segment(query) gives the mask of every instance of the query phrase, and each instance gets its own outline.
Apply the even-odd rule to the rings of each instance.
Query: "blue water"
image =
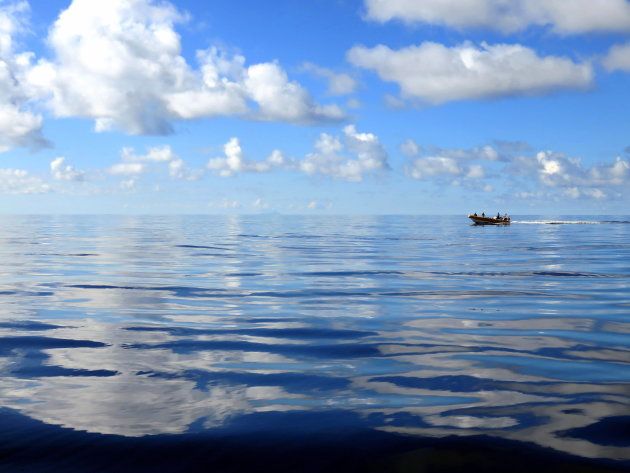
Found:
[[[0,244],[0,471],[49,472],[117,471],[219,472],[288,471],[559,471],[630,471],[630,217],[514,217],[511,226],[475,226],[463,217],[337,217],[247,216],[241,217],[3,216]]]

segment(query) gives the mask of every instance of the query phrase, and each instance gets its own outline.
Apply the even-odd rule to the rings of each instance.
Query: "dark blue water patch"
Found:
[[[213,385],[222,384],[252,386],[278,386],[284,388],[287,392],[299,394],[318,393],[346,389],[350,384],[350,379],[296,372],[292,373],[272,373],[268,374],[249,372],[222,371],[212,372],[196,370],[187,370],[177,374],[154,372],[142,372],[138,374],[167,379],[187,379],[195,382],[197,389],[204,390]]]
[[[424,428],[429,428],[433,427],[432,425],[423,420],[423,418],[408,412],[395,412],[391,414],[387,414],[382,412],[374,412],[366,415],[366,421],[371,425],[383,425],[399,427]]]
[[[135,286],[100,284],[74,284],[65,286],[76,289],[119,290],[154,291],[163,292],[168,292],[178,297],[201,297],[205,298],[216,297],[224,297],[228,294],[231,298],[245,295],[222,289],[214,289],[180,286],[143,286],[139,285]]]
[[[496,390],[502,390],[506,389],[498,386],[496,381],[463,375],[455,375],[451,376],[446,375],[426,378],[403,376],[389,376],[375,377],[370,379],[371,382],[386,382],[394,384],[401,387],[457,392],[474,392]]]
[[[502,473],[509,471],[515,473],[550,472],[617,473],[630,471],[627,463],[578,458],[520,442],[500,439],[488,436],[431,438],[407,436],[369,429],[359,416],[341,411],[277,413],[257,413],[238,418],[222,429],[203,430],[201,421],[190,425],[201,429],[181,435],[164,435],[133,438],[85,433],[46,424],[7,409],[0,409],[0,470],[8,472],[49,473],[55,472],[72,473],[153,473],[157,472],[182,473],[267,473],[408,473],[413,472],[444,473]]]
[[[413,298],[455,298],[459,299],[474,298],[499,298],[503,297],[530,298],[577,299],[591,299],[591,296],[583,294],[564,294],[542,291],[492,290],[453,290],[449,289],[439,290],[425,290],[403,289],[396,291],[386,291],[376,288],[367,288],[362,290],[296,290],[251,292],[246,295],[254,297],[289,298],[301,299],[335,297],[346,298],[367,298],[390,297]]]
[[[403,271],[383,270],[362,270],[360,271],[322,271],[300,272],[293,272],[288,274],[292,276],[317,277],[353,277],[360,276],[358,277],[367,276],[403,276],[409,274]]]
[[[85,257],[100,256],[99,254],[95,253],[33,253],[30,255],[35,256],[51,256],[72,257]]]
[[[448,345],[396,343],[392,342],[384,343],[359,343],[315,344],[287,344],[250,342],[239,340],[200,340],[184,339],[154,344],[122,344],[123,348],[144,350],[157,349],[168,349],[174,352],[188,354],[200,351],[227,351],[262,352],[294,356],[304,356],[324,359],[339,357],[343,359],[347,358],[374,357],[394,357],[401,355],[444,353],[454,354],[458,352],[471,353],[489,351],[494,352],[498,349],[494,346],[459,347]],[[523,352],[515,349],[503,348],[502,352],[519,354]],[[395,350],[398,346],[402,350]]]
[[[338,298],[362,298],[377,299],[381,297],[404,298],[450,298],[454,299],[501,298],[541,298],[564,299],[592,299],[592,296],[585,294],[563,294],[551,292],[539,291],[495,290],[453,290],[449,289],[437,290],[427,290],[403,289],[396,291],[387,291],[377,288],[367,288],[360,290],[320,290],[308,289],[273,291],[237,290],[180,286],[138,286],[95,284],[72,284],[65,287],[77,289],[108,289],[168,292],[177,297],[204,298],[262,298],[285,299],[297,299],[313,303],[313,299]]]
[[[28,297],[36,297],[51,296],[55,293],[47,291],[23,291],[9,290],[7,291],[0,291],[0,296],[17,295]]]
[[[264,328],[238,329],[224,328],[226,329],[210,329],[179,327],[128,327],[124,330],[147,332],[165,332],[174,336],[209,335],[224,335],[229,334],[292,339],[357,339],[359,338],[378,335],[378,332],[363,331],[344,329],[314,328],[286,328],[282,329]]]
[[[541,356],[555,358],[566,358],[574,360],[578,360],[584,358],[588,359],[592,351],[601,349],[602,346],[605,346],[606,342],[601,345],[589,344],[581,344],[565,347],[544,347],[538,349],[532,352]],[[610,347],[606,346],[606,352],[610,354],[614,353],[618,356],[608,356],[608,360],[626,361],[630,361],[630,350],[624,348],[620,349],[615,347],[613,341]],[[580,352],[584,352],[585,357],[580,357]]]
[[[239,317],[233,318],[234,322],[248,324],[254,324],[277,323],[284,323],[291,322],[304,323],[309,321],[304,318],[301,318],[293,316],[289,316],[285,317]]]
[[[558,433],[561,436],[586,440],[595,444],[608,446],[623,447],[630,447],[630,416],[617,416],[605,418],[588,426],[566,430]]]
[[[118,375],[118,372],[104,369],[99,370],[73,369],[56,366],[38,365],[40,366],[33,366],[14,368],[10,368],[10,374],[17,378],[31,378],[54,377],[110,377]]]
[[[230,248],[219,247],[217,246],[196,245],[185,244],[182,244],[180,245],[174,245],[174,247],[179,248],[201,249],[206,249],[225,250],[229,250]]]
[[[87,340],[79,340],[55,338],[31,336],[21,336],[16,337],[0,337],[0,356],[9,356],[13,350],[20,349],[28,349],[42,350],[60,348],[98,348],[108,346],[104,343]]]
[[[305,356],[311,358],[340,359],[381,356],[377,345],[365,344],[300,345],[296,344],[269,344],[240,341],[231,341],[215,340],[209,341],[187,340],[179,340],[158,344],[133,344],[123,345],[124,348],[145,350],[156,349],[167,349],[177,353],[188,354],[200,351],[228,351],[261,352],[295,356]]]
[[[65,327],[57,325],[35,321],[9,321],[7,322],[0,322],[0,328],[5,328],[21,330],[26,331],[39,331],[52,330],[61,328]]]
[[[469,271],[465,272],[459,271],[406,271],[384,270],[359,270],[355,271],[325,271],[297,272],[289,273],[290,276],[309,277],[385,277],[398,276],[407,278],[422,279],[440,277],[456,277],[460,276],[485,278],[489,277],[506,278],[526,278],[541,277],[594,278],[630,278],[630,274],[609,274],[572,271]]]

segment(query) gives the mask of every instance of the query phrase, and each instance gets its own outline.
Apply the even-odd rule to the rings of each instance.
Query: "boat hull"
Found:
[[[497,217],[483,217],[472,215],[467,216],[477,225],[510,225],[510,219],[501,217],[495,218]]]

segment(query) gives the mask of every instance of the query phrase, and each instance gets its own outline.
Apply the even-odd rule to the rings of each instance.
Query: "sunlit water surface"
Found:
[[[515,217],[509,227],[472,226],[465,217],[142,217],[3,217],[0,241],[0,469],[12,471],[262,471],[456,471],[517,469],[522,459],[549,467],[570,464],[593,470],[630,471],[630,217]]]

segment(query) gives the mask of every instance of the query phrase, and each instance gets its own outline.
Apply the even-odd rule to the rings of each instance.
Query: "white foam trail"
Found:
[[[601,224],[610,223],[612,222],[596,221],[570,221],[548,220],[529,220],[527,221],[513,221],[510,223],[531,224],[563,224],[561,225],[570,224],[579,224],[586,225]]]

